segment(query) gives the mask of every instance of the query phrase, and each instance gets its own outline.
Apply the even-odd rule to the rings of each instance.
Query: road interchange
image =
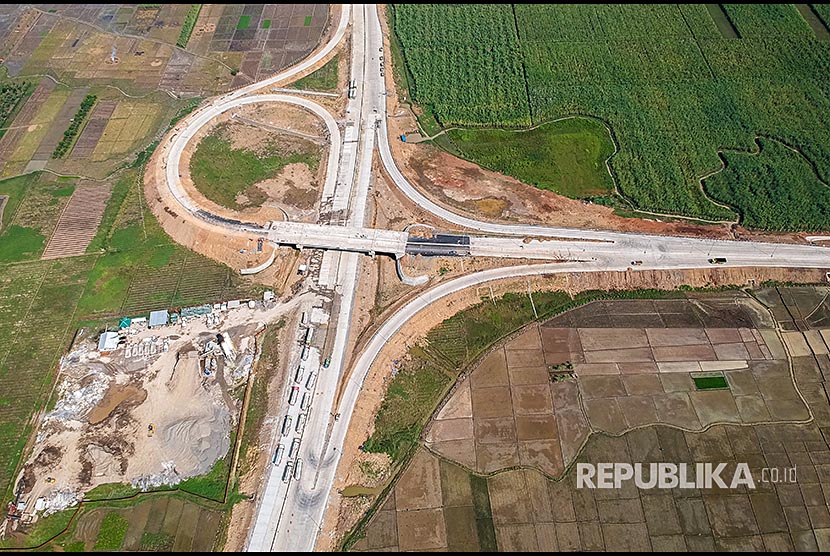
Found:
[[[284,488],[269,481],[262,493],[268,497],[283,496],[281,510],[260,511],[248,548],[252,550],[309,551],[314,548],[328,502],[351,416],[370,367],[390,338],[414,315],[451,294],[486,282],[508,278],[566,272],[624,271],[638,260],[637,270],[706,268],[712,258],[725,258],[728,267],[751,266],[830,268],[830,249],[816,246],[710,240],[479,221],[452,212],[423,195],[398,169],[389,146],[385,84],[382,66],[383,37],[376,5],[343,6],[339,23],[330,40],[305,61],[273,77],[224,95],[184,119],[172,135],[164,163],[166,185],[178,206],[223,233],[263,237],[272,243],[337,251],[336,290],[340,298],[331,368],[317,387],[318,397],[306,427],[313,440],[304,442],[301,452],[305,466],[302,477]],[[272,222],[265,226],[237,221],[211,214],[190,197],[180,181],[181,154],[197,133],[219,115],[244,105],[266,103],[292,103],[320,117],[329,133],[330,147],[323,197],[334,213],[345,213],[344,220],[323,224]],[[406,231],[367,229],[364,222],[375,142],[384,168],[398,189],[420,208],[466,231],[465,249],[441,247],[443,254],[561,261],[499,268],[462,276],[424,291],[390,317],[367,342],[355,361],[336,410],[333,405],[337,381],[344,373],[360,253],[387,253],[398,258],[423,242],[413,241]],[[261,90],[304,73],[330,55],[346,35],[350,20],[352,28],[352,77],[357,85],[355,97],[349,101],[343,133],[330,112],[310,99],[284,94],[256,94]]]

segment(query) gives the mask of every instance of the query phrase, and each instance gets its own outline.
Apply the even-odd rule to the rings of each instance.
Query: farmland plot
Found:
[[[830,41],[819,40],[794,5],[725,5],[721,13],[729,16],[739,38],[725,38],[704,5],[501,5],[462,10],[444,5],[395,7],[395,25],[414,84],[411,96],[445,126],[522,126],[538,124],[569,115],[591,115],[607,122],[619,144],[619,151],[609,162],[620,192],[638,209],[716,220],[734,220],[750,212],[759,216],[743,223],[758,229],[829,229],[830,220],[797,208],[812,201],[794,190],[787,211],[795,216],[784,225],[753,196],[723,197],[701,186],[701,178],[721,169],[720,150],[754,151],[757,135],[782,141],[799,151],[816,167],[821,181],[830,182],[830,93],[825,82],[830,70]],[[510,106],[505,109],[487,100],[495,94]],[[463,71],[449,72],[456,64],[465,66]],[[763,177],[767,191],[775,185]]]

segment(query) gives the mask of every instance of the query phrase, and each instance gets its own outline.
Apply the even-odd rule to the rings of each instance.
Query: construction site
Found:
[[[240,300],[183,308],[176,312],[161,310],[145,315],[121,318],[117,329],[81,328],[60,364],[58,384],[48,408],[41,416],[32,452],[17,479],[15,494],[1,532],[8,534],[41,518],[77,504],[89,490],[103,484],[120,483],[141,491],[175,485],[188,478],[206,474],[228,453],[238,422],[246,383],[259,354],[258,336],[272,323],[295,310],[299,299],[280,304],[272,292],[266,291],[261,300]]]

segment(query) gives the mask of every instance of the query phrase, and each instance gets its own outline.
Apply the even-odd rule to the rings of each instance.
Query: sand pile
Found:
[[[183,478],[207,473],[215,462],[227,453],[230,443],[228,432],[230,428],[230,415],[224,407],[214,405],[203,407],[208,412],[184,417],[169,424],[160,432],[164,442],[160,446],[162,457],[166,460],[175,461],[178,474]]]

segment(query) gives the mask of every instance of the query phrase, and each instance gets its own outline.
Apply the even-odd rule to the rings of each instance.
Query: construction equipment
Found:
[[[155,427],[153,423],[148,424],[147,435],[149,437],[152,437],[154,433]]]
[[[53,484],[55,483],[55,479],[52,477],[47,477],[45,480],[46,484]]]

